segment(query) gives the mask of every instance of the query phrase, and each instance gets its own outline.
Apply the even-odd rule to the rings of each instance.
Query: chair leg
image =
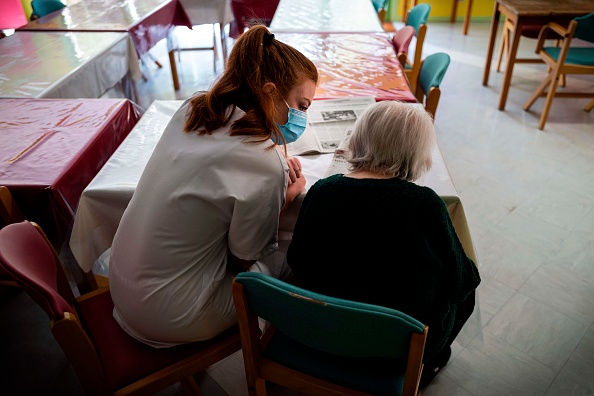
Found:
[[[546,123],[552,102],[555,96],[556,90],[559,83],[560,75],[556,70],[555,75],[551,79],[551,81],[549,89],[539,123],[539,130],[543,130]]]
[[[202,392],[200,388],[197,384],[192,376],[190,376],[181,381],[182,386],[185,392],[188,396],[202,396]]]
[[[498,55],[496,71],[500,73],[501,67],[501,65],[504,54],[504,52],[507,60],[507,55],[509,48],[509,31],[505,25],[504,25],[502,33],[502,36]]]
[[[552,78],[552,74],[549,74],[532,95],[525,103],[523,106],[523,110],[527,111],[542,94],[550,83]]]

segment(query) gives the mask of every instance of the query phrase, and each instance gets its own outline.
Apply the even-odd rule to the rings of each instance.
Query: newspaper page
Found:
[[[347,160],[349,155],[348,142],[352,133],[352,128],[349,128],[346,133],[343,139],[335,150],[330,164],[324,176],[324,177],[328,177],[337,174],[346,174],[350,172],[349,168],[349,164]]]
[[[332,153],[337,149],[344,138],[348,130],[352,130],[354,124],[358,117],[370,104],[375,103],[375,99],[372,95],[363,97],[352,97],[336,99],[320,100],[314,100],[308,111],[308,124],[302,136],[296,141],[287,145],[287,151],[289,155],[304,155],[309,154]]]

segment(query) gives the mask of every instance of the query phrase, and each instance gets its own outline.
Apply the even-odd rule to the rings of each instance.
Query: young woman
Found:
[[[264,261],[278,249],[277,234],[281,212],[304,190],[305,182],[298,159],[286,157],[285,144],[297,139],[304,129],[307,121],[306,112],[313,99],[318,77],[315,65],[295,49],[275,39],[263,24],[252,27],[237,40],[229,56],[225,72],[208,92],[198,94],[186,101],[171,119],[146,166],[130,203],[121,220],[112,245],[109,275],[115,318],[125,331],[139,340],[155,347],[164,347],[211,338],[237,322],[231,292],[232,280],[239,270],[261,271],[281,278],[291,272],[282,260]]]
[[[475,264],[465,253],[454,229],[445,202],[431,189],[413,183],[432,165],[431,154],[434,138],[432,118],[422,109],[403,103],[385,101],[371,105],[356,122],[349,144],[350,173],[334,175],[316,182],[307,193],[301,207],[287,255],[288,264],[303,287],[327,295],[394,308],[419,320],[429,327],[424,359],[425,363],[421,385],[426,385],[447,362],[451,354],[450,345],[474,309],[474,292],[481,280]]]

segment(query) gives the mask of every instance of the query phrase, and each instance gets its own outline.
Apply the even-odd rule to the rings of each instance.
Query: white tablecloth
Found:
[[[130,100],[135,100],[135,83],[140,76],[140,72],[137,54],[127,33],[107,32],[42,32],[18,31],[0,41],[0,97],[7,98],[98,98],[124,79],[128,88],[126,95]]]
[[[111,247],[112,241],[122,215],[134,192],[139,179],[154,148],[169,120],[184,101],[178,100],[154,101],[134,128],[97,175],[83,191],[76,214],[70,242],[70,247],[81,268],[86,272],[92,269],[98,258]],[[458,235],[468,255],[479,265],[462,204],[454,187],[438,147],[433,151],[433,166],[420,183],[430,187],[438,193],[446,203]],[[300,156],[304,174],[307,180],[306,189],[325,174],[333,154]],[[302,194],[285,213],[281,220],[281,236],[285,239],[290,239],[304,194]]]
[[[270,25],[270,29],[273,33],[280,32],[355,33],[361,33],[384,32],[383,28],[371,0],[280,0],[279,4]]]
[[[210,24],[219,23],[223,26],[233,21],[233,17],[230,5],[230,0],[179,0],[193,25]]]

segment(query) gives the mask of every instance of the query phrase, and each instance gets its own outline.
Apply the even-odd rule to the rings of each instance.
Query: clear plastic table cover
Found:
[[[81,193],[132,129],[141,115],[141,109],[128,99],[0,99],[0,184],[8,187],[26,219],[39,223],[58,250],[72,223]]]
[[[178,100],[154,101],[134,128],[96,176],[83,191],[75,218],[70,241],[70,248],[82,270],[87,272],[97,267],[97,261],[101,258],[98,272],[108,275],[108,261],[105,253],[109,249],[123,213],[135,190],[136,186],[152,152],[168,122],[184,101]],[[476,262],[476,255],[462,204],[452,182],[439,148],[435,147],[433,154],[433,166],[420,183],[434,189],[445,201],[457,232],[467,254]],[[307,182],[306,189],[310,188],[313,183],[323,177],[332,159],[332,154],[321,154],[299,156]],[[304,194],[302,194],[282,216],[279,234],[285,240],[290,240],[294,226]]]
[[[332,33],[275,33],[275,38],[296,48],[314,62],[318,69],[320,77],[320,82],[315,95],[316,99],[338,98],[348,96],[373,96],[378,100],[399,100],[409,102],[417,102],[399,61],[386,33],[367,34],[355,33],[350,34]]]
[[[76,31],[129,32],[139,57],[143,56],[147,52],[159,41],[168,37],[172,29],[176,26],[186,26],[191,29],[191,23],[181,4],[178,0],[83,0],[71,4],[59,11],[30,22],[17,30],[54,31]]]
[[[383,29],[371,0],[280,0],[279,4],[270,25],[270,29],[274,32],[383,32]]]
[[[17,31],[13,35],[3,38],[0,43],[0,97],[7,98],[98,98],[124,78],[129,78],[134,82],[139,76],[138,59],[130,44],[130,39],[126,33],[107,32],[103,33],[87,32],[29,32]]]

